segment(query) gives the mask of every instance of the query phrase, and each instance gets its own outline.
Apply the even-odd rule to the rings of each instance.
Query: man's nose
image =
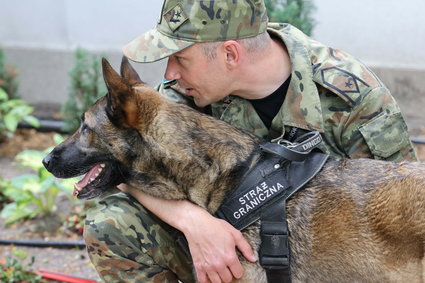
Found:
[[[170,57],[169,56],[167,63],[166,72],[165,70],[164,78],[167,80],[176,80],[180,79],[180,74],[177,67],[174,59]]]

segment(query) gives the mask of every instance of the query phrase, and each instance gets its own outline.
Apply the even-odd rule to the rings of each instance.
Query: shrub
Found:
[[[308,35],[311,35],[314,23],[314,21],[311,16],[311,13],[315,8],[311,0],[265,0],[265,4],[268,12],[269,20],[272,22],[279,22],[288,23],[298,28]]]
[[[81,114],[89,108],[97,99],[106,94],[106,89],[104,85],[101,69],[101,61],[99,56],[92,55],[90,61],[87,52],[82,49],[77,49],[75,53],[75,67],[69,72],[70,80],[70,89],[67,101],[62,107],[61,112],[64,118],[64,131],[69,133],[73,132],[79,128]]]
[[[10,98],[18,98],[18,84],[17,75],[18,75],[15,67],[9,64],[6,64],[6,57],[3,50],[1,48],[0,51],[0,88],[1,88],[8,93]]]
[[[39,121],[34,117],[29,114],[33,112],[33,107],[29,106],[25,101],[18,99],[9,99],[8,94],[4,90],[0,88],[0,141],[7,137],[11,137],[17,128],[19,122],[24,121],[30,124],[35,127],[39,127]]]
[[[41,278],[41,274],[36,274],[32,267],[35,261],[35,257],[31,257],[31,261],[27,264],[22,264],[22,261],[26,259],[27,255],[25,251],[12,249],[13,257],[8,257],[5,262],[0,263],[0,282],[8,282],[12,283],[17,282],[24,282],[33,283],[40,282]]]

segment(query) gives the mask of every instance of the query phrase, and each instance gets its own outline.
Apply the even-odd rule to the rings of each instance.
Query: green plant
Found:
[[[8,197],[3,194],[5,193],[3,193],[6,187],[6,181],[2,178],[0,176],[0,212],[4,205],[6,204],[10,201]]]
[[[92,202],[87,202],[87,201],[82,205],[74,206],[68,216],[65,217],[65,221],[63,222],[62,229],[63,229],[65,233],[69,234],[70,233],[74,233],[80,235],[84,234],[83,233],[84,225],[85,223],[86,213],[88,209],[92,204]]]
[[[64,123],[65,125],[63,130],[69,133],[73,132],[79,127],[81,114],[87,110],[95,101],[106,93],[106,89],[104,85],[100,62],[101,62],[100,57],[93,55],[91,56],[91,60],[89,60],[87,52],[82,49],[77,49],[75,53],[75,66],[70,72],[70,89],[66,103],[62,107],[61,112],[64,118]]]
[[[311,0],[265,0],[265,4],[267,9],[269,18],[271,22],[282,22],[291,24],[296,27],[303,31],[306,35],[311,35],[313,29],[314,21],[311,16],[311,12],[313,11],[315,7]]]
[[[0,51],[0,88],[4,89],[9,95],[9,97],[14,98],[18,98],[19,96],[17,91],[18,89],[18,84],[17,75],[18,75],[15,67],[9,64],[6,64],[6,57],[3,50],[1,48]]]
[[[60,191],[65,192],[67,196],[72,196],[73,184],[77,181],[74,179],[68,179],[64,180],[56,178],[47,171],[42,164],[42,159],[52,149],[50,148],[43,151],[29,150],[21,152],[15,157],[22,167],[34,169],[35,174],[25,174],[14,178],[7,182],[4,192],[5,196],[13,201],[5,205],[0,214],[1,217],[6,219],[6,226],[23,219],[29,219],[49,214],[56,210],[55,202]],[[63,138],[57,134],[54,138],[56,143],[60,143]]]
[[[40,282],[41,278],[41,275],[36,273],[32,268],[35,261],[35,257],[31,257],[31,261],[27,264],[20,263],[28,257],[25,251],[13,249],[12,252],[15,257],[8,257],[5,263],[0,263],[0,282],[15,283],[23,283],[21,282],[33,283]]]
[[[19,122],[24,121],[30,124],[35,127],[39,127],[39,120],[29,114],[33,112],[33,107],[29,106],[25,101],[18,99],[10,99],[7,93],[0,87],[0,141],[6,137],[11,137],[17,128]]]

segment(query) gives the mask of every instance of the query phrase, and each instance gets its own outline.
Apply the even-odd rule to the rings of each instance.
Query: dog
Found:
[[[110,188],[124,182],[156,197],[177,200],[190,200],[214,214],[229,192],[237,186],[245,172],[257,162],[261,154],[259,147],[262,139],[183,105],[178,105],[164,98],[157,92],[142,82],[128,61],[123,57],[120,76],[104,58],[102,62],[104,78],[109,93],[83,114],[81,125],[77,132],[52,150],[43,161],[46,168],[58,178],[68,178],[86,174],[75,186],[74,194],[80,199],[95,198]],[[396,163],[367,159],[329,159],[319,173],[287,202],[287,219],[290,232],[289,240],[291,251],[290,268],[293,282],[421,282],[425,279],[424,265],[425,221],[425,165],[411,162]],[[244,277],[237,282],[267,282],[264,269],[257,263],[251,263],[240,257],[245,270]],[[259,225],[258,221],[241,231],[256,252],[260,248]]]

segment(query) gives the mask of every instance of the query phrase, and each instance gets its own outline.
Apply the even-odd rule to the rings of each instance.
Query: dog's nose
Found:
[[[42,161],[43,164],[46,169],[50,171],[49,168],[50,163],[51,165],[52,155],[51,153],[47,155]]]

